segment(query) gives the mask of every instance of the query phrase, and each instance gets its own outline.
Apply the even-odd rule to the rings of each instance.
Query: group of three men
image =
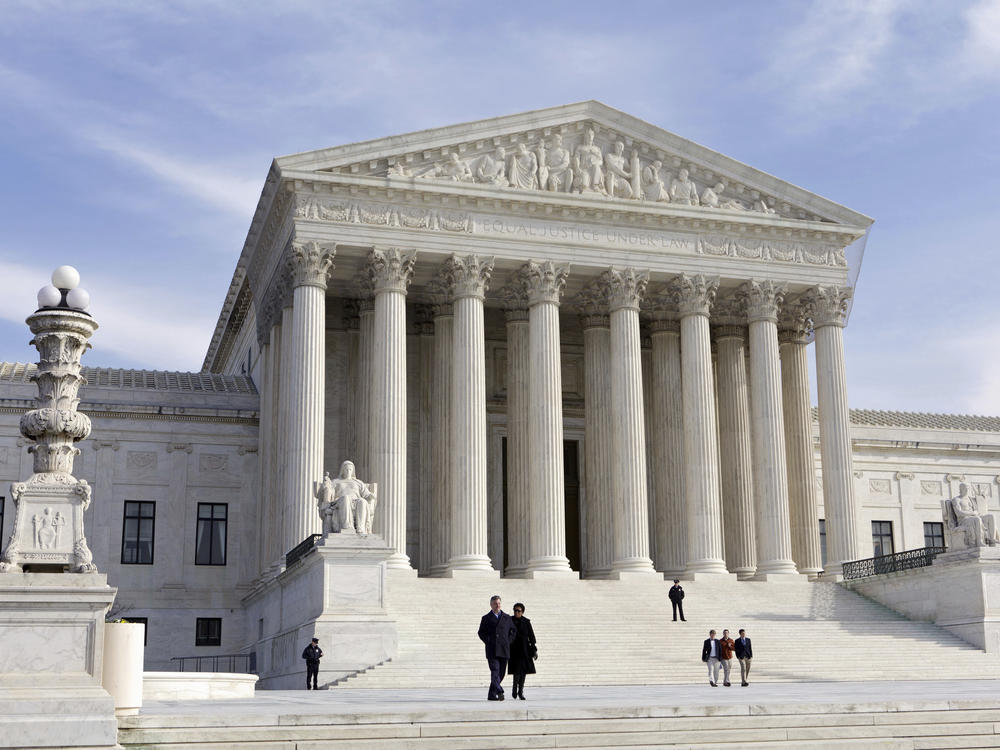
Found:
[[[720,665],[723,671],[723,686],[730,686],[730,675],[733,656],[737,658],[740,664],[741,674],[741,686],[748,686],[752,658],[753,654],[751,640],[747,637],[744,629],[739,629],[739,637],[735,641],[729,637],[729,631],[724,629],[722,639],[717,639],[715,630],[710,631],[709,638],[704,641],[701,660],[707,664],[709,684],[714,687],[718,686]]]

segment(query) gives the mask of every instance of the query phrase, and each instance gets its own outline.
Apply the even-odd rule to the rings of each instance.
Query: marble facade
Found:
[[[375,533],[389,545],[388,567],[429,576],[737,576],[742,579],[837,573],[841,562],[872,555],[871,521],[890,521],[897,551],[924,546],[923,523],[940,521],[940,498],[954,496],[960,476],[999,509],[1000,424],[848,411],[843,334],[852,289],[845,249],[864,237],[871,219],[603,105],[584,103],[279,158],[271,168],[200,374],[86,369],[81,408],[94,424],[77,466],[99,497],[84,517],[95,564],[119,590],[120,614],[150,619],[147,670],[171,670],[171,657],[240,651],[283,634],[289,623],[256,605],[256,593],[276,583],[288,551],[321,528],[312,485],[347,459],[380,491]],[[24,365],[0,364],[0,488],[26,475],[30,464],[16,426],[35,390]],[[153,564],[122,563],[124,502],[156,502]],[[194,563],[199,503],[227,505],[227,555],[221,566]],[[195,646],[195,618],[222,619],[220,645]],[[816,346],[819,415],[811,411],[807,349]],[[0,532],[10,534],[12,504],[8,498]]]

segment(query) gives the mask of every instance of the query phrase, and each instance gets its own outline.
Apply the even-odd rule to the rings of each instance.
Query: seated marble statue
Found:
[[[317,482],[314,493],[318,501],[318,509],[323,522],[323,533],[342,533],[366,535],[371,533],[372,521],[377,500],[375,493],[369,486],[355,477],[355,468],[352,461],[343,461],[339,475],[333,480],[327,471],[322,482]]]
[[[433,178],[464,182],[473,182],[473,177],[472,172],[467,163],[459,158],[458,154],[453,152],[449,156],[446,160],[435,165],[429,170],[420,176],[426,178]]]
[[[981,508],[977,499],[969,495],[967,485],[963,482],[959,487],[959,495],[947,501],[945,519],[949,531],[961,532],[965,547],[973,547],[992,546],[1000,543],[996,526],[996,521],[993,515],[985,512],[985,508]]]
[[[506,153],[504,147],[498,147],[494,155],[486,154],[481,158],[475,172],[476,182],[490,184],[500,187],[507,187],[509,182],[506,176]]]
[[[689,171],[683,168],[678,171],[678,176],[672,180],[670,188],[670,196],[671,202],[681,205],[699,205],[699,198],[696,184],[689,177]]]
[[[643,196],[646,200],[660,202],[670,202],[669,192],[661,175],[662,161],[656,160],[642,170],[642,188]]]

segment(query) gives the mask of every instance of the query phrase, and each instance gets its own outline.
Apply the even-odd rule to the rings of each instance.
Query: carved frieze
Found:
[[[225,454],[202,453],[199,457],[199,471],[203,473],[221,473],[226,471],[228,466],[228,456]]]
[[[891,494],[891,481],[888,479],[869,479],[869,491],[873,494]]]
[[[126,469],[130,471],[154,471],[157,469],[158,459],[157,453],[152,451],[128,451],[126,457]]]
[[[943,494],[942,484],[940,481],[932,480],[921,480],[920,485],[921,495],[932,496],[938,497]]]

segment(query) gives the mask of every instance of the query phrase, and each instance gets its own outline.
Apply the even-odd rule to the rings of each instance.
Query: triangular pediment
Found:
[[[789,220],[834,223],[864,230],[873,222],[868,217],[634,117],[592,100],[580,103],[432,129],[277,158],[278,170],[297,175],[308,172],[382,179],[386,184],[418,188],[422,185],[451,186],[470,194],[495,190],[546,193],[552,199],[563,193],[598,200],[631,200],[666,208],[693,208],[747,216],[769,216]]]

